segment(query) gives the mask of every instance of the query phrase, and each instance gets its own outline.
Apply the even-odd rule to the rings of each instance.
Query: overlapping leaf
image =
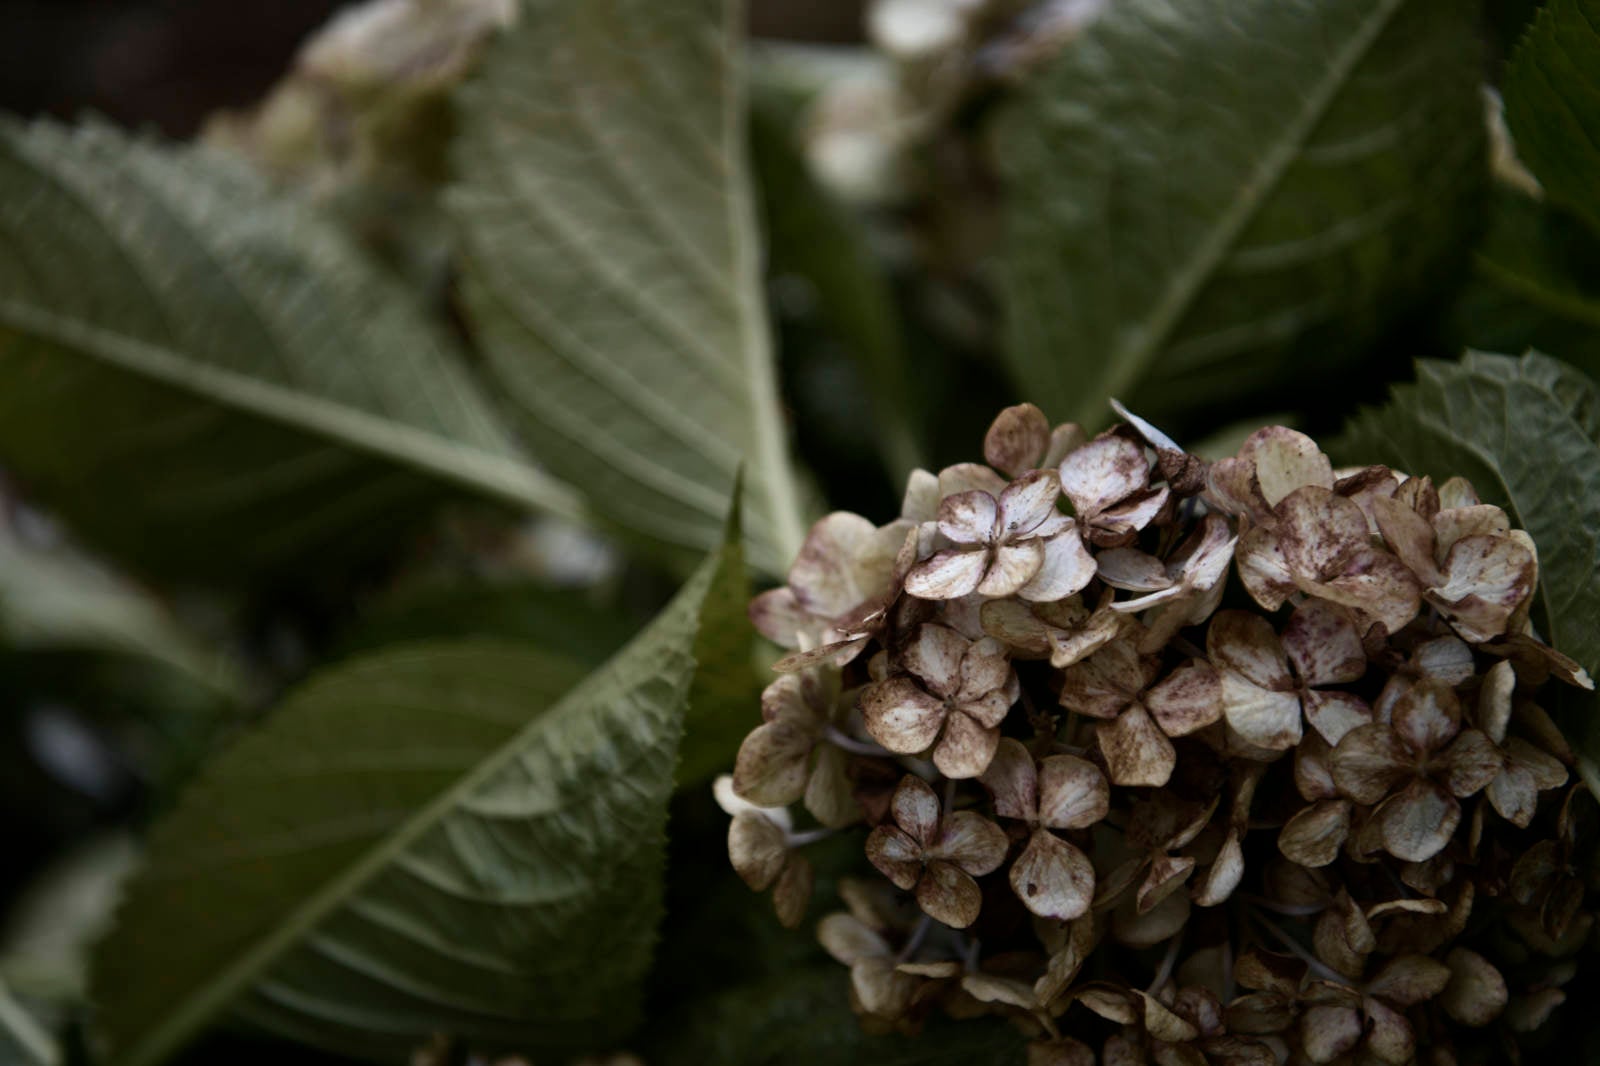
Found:
[[[1600,670],[1600,491],[1600,393],[1581,371],[1535,352],[1519,358],[1470,352],[1460,363],[1420,362],[1417,384],[1398,387],[1388,405],[1356,417],[1340,444],[1337,459],[1353,463],[1383,462],[1406,471],[1442,479],[1456,475],[1467,476],[1486,500],[1507,507],[1515,522],[1531,534],[1538,549],[1540,568],[1539,597],[1545,638],[1593,672]],[[1567,723],[1587,758],[1586,773],[1594,784],[1600,759],[1600,724],[1596,723],[1591,699],[1582,719]]]
[[[1121,0],[1109,4],[1002,116],[996,153],[1005,177],[1007,243],[1000,287],[1009,317],[1008,357],[1020,391],[1058,417],[1103,423],[1113,395],[1150,417],[1192,414],[1214,404],[1235,404],[1292,381],[1304,388],[1348,365],[1389,316],[1428,289],[1458,256],[1461,218],[1479,188],[1482,149],[1476,12],[1454,0]]]
[[[1550,0],[1542,9],[1512,57],[1502,85],[1508,123],[1522,159],[1537,176],[1548,197],[1583,216],[1600,233],[1600,202],[1594,193],[1600,181],[1600,0]]]
[[[664,832],[702,603],[727,559],[710,559],[661,616],[602,669],[560,697],[582,671],[563,659],[487,639],[414,645],[337,667],[297,691],[263,728],[217,759],[152,840],[149,869],[134,885],[115,932],[96,953],[95,997],[111,1062],[125,1066],[155,1064],[223,1011],[298,1040],[365,1057],[396,1062],[433,1032],[456,1032],[478,1045],[557,1055],[612,1041],[630,1025],[660,916]]]
[[[576,497],[529,467],[457,357],[396,284],[384,279],[335,231],[308,210],[275,195],[245,167],[203,152],[165,149],[97,125],[75,129],[4,121],[0,131],[0,462],[75,522],[88,538],[143,566],[193,576],[220,575],[234,581],[245,571],[393,535],[392,516],[409,514],[447,483],[524,505],[577,513]]]
[[[736,469],[747,463],[747,529],[756,566],[781,573],[799,544],[801,527],[760,292],[758,236],[745,172],[743,96],[737,75],[738,5],[728,0],[540,0],[525,4],[517,25],[489,51],[481,77],[464,91],[456,162],[461,181],[450,202],[466,243],[465,293],[477,337],[538,455],[556,474],[583,488],[593,508],[633,531],[665,544],[702,548],[716,542]]]

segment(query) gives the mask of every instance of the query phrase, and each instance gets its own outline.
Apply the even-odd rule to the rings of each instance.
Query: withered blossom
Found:
[[[1094,894],[1095,876],[1091,862],[1080,849],[1050,831],[1086,828],[1103,819],[1109,808],[1109,789],[1103,774],[1089,761],[1070,755],[1051,755],[1037,763],[1022,743],[1005,738],[981,780],[992,797],[996,816],[1022,822],[1030,831],[1026,846],[1010,867],[1010,882],[1019,899],[1037,916],[1062,920],[1076,919],[1087,911]]]
[[[1059,484],[1072,505],[1084,537],[1096,545],[1115,546],[1128,543],[1157,517],[1167,503],[1170,491],[1166,486],[1150,487],[1152,466],[1142,447],[1122,437],[1102,436],[1068,453],[1059,466]]]
[[[976,920],[981,906],[981,893],[973,878],[992,872],[1004,862],[1008,846],[1004,831],[980,814],[970,811],[942,812],[939,799],[924,781],[908,774],[892,796],[890,808],[892,822],[875,827],[866,842],[866,856],[896,887],[913,892],[918,903],[929,916],[952,927],[966,927]]]
[[[839,716],[839,679],[836,673],[816,669],[780,676],[762,693],[762,715],[765,722],[746,737],[739,750],[733,776],[733,788],[742,798],[762,807],[783,807],[803,799],[807,810],[826,826],[846,825],[859,818],[846,774],[846,754],[826,739],[828,730]]]

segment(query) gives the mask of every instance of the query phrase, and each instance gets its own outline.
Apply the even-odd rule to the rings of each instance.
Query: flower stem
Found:
[[[1342,986],[1350,987],[1349,980],[1329,967],[1297,941],[1264,916],[1259,910],[1252,910],[1250,914],[1254,921],[1281,943],[1288,950],[1307,964],[1309,968],[1321,978]]]
[[[850,736],[829,723],[824,729],[824,739],[829,743],[845,751],[855,754],[874,757],[892,757],[893,753],[873,742],[859,740]]]

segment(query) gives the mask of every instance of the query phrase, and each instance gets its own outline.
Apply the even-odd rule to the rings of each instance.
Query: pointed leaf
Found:
[[[1595,0],[1553,0],[1544,6],[1515,51],[1502,84],[1507,122],[1522,160],[1532,170],[1551,199],[1580,213],[1600,233],[1600,208],[1593,193],[1600,180],[1600,3]]]

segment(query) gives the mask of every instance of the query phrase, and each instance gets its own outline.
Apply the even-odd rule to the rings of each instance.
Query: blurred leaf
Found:
[[[1008,243],[999,289],[1008,306],[1010,363],[1019,391],[1057,417],[1103,425],[1113,396],[1154,421],[1259,399],[1277,385],[1309,390],[1340,378],[1389,318],[1430,290],[1459,256],[1465,218],[1482,183],[1481,53],[1475,8],[1454,0],[1122,0],[1110,4],[1002,114],[995,153],[1004,171]]]
[[[457,355],[411,305],[401,286],[381,277],[337,232],[308,209],[273,195],[248,168],[219,156],[136,141],[98,124],[75,128],[0,123],[0,461],[80,528],[86,538],[145,567],[188,576],[237,577],[239,569],[298,563],[374,540],[392,542],[395,516],[414,514],[446,483],[517,504],[575,514],[577,498],[527,465]]]
[[[739,746],[758,714],[763,683],[754,666],[756,635],[746,613],[751,594],[742,541],[736,539],[726,547],[723,561],[705,595],[694,645],[696,668],[689,695],[676,779],[680,786],[694,786],[709,779],[716,773],[730,771]],[[742,523],[742,473],[735,486],[732,529]]]
[[[706,1002],[695,1004],[681,1012],[671,1033],[653,1051],[651,1062],[666,1066],[802,1066],[824,1062],[834,1066],[927,1066],[942,1064],[969,1066],[1024,1066],[1026,1038],[1012,1028],[994,1019],[971,1019],[960,1022],[934,1021],[916,1037],[894,1034],[871,1037],[863,1032],[848,1003],[849,969],[839,964],[831,964],[781,973],[765,982],[736,986]]]
[[[58,1066],[63,1060],[61,1048],[46,1026],[28,1010],[26,1006],[10,993],[5,978],[0,975],[0,1062],[12,1066]]]
[[[1600,186],[1600,0],[1548,0],[1517,47],[1502,81],[1506,118],[1522,161],[1535,173],[1550,199],[1582,215],[1600,234],[1600,203],[1594,191]]]
[[[912,411],[915,394],[897,309],[883,267],[868,244],[863,223],[812,180],[776,103],[753,108],[751,128],[752,158],[762,194],[763,217],[770,237],[769,272],[775,277],[790,276],[804,280],[816,302],[816,312],[859,370],[870,401],[872,432],[892,478],[898,483],[924,462]]]
[[[1490,202],[1489,228],[1473,255],[1474,279],[1458,299],[1454,312],[1456,328],[1467,346],[1485,350],[1520,351],[1533,347],[1577,365],[1594,377],[1600,377],[1600,238],[1584,229],[1572,216],[1509,190],[1499,190]]]
[[[0,530],[0,643],[21,651],[88,650],[128,655],[164,665],[217,693],[238,698],[243,684],[224,655],[184,630],[155,596],[84,556],[63,547],[46,548],[27,544]]]
[[[1506,507],[1516,524],[1529,531],[1539,551],[1542,633],[1555,647],[1579,661],[1594,676],[1600,667],[1600,504],[1600,393],[1583,373],[1537,352],[1519,358],[1469,352],[1460,363],[1420,361],[1417,384],[1397,387],[1385,408],[1366,411],[1353,420],[1335,451],[1336,460],[1348,463],[1380,462],[1440,480],[1456,475],[1468,477],[1485,500]],[[1564,722],[1582,756],[1591,788],[1600,783],[1600,723],[1589,695],[1585,717]]]
[[[152,838],[150,867],[134,884],[115,933],[100,946],[94,983],[102,1029],[118,1066],[146,1066],[161,1060],[223,1011],[298,1041],[383,1061],[396,1061],[434,1032],[456,1033],[476,1045],[555,1055],[614,1040],[633,1022],[660,915],[666,816],[691,673],[699,611],[727,556],[711,558],[656,621],[599,671],[557,700],[581,670],[560,657],[483,640],[415,645],[336,667],[297,690],[265,725],[216,761]]]
[[[479,77],[463,90],[456,164],[462,180],[449,200],[466,244],[464,292],[475,333],[541,461],[586,493],[592,508],[637,534],[668,545],[701,549],[717,542],[736,469],[747,464],[747,527],[754,563],[772,574],[785,569],[803,534],[793,471],[789,467],[760,280],[760,249],[744,158],[745,115],[736,68],[741,31],[734,0],[550,0],[525,4],[516,26],[490,48]]]
[[[8,912],[0,938],[0,976],[18,995],[58,1004],[81,1003],[87,994],[90,946],[107,931],[122,885],[136,863],[137,849],[130,833],[118,832],[90,838],[57,859],[31,880]]]

